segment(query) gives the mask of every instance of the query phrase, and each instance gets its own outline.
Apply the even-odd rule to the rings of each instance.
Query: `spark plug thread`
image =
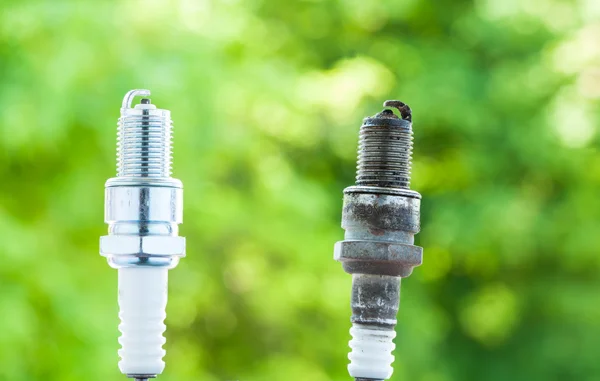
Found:
[[[145,98],[134,108],[130,108],[130,103],[121,109],[121,116],[118,123],[117,142],[117,177],[167,178],[171,176],[172,162],[172,122],[170,118],[170,113],[166,110],[157,110],[155,106],[151,104],[149,99]],[[133,96],[138,95],[150,95],[142,90],[134,90]],[[126,99],[130,102],[133,97]]]
[[[389,108],[372,117],[365,118],[364,122],[360,129],[357,168],[356,185],[410,189],[411,164],[413,143],[413,135],[411,119],[411,109],[403,103],[398,101],[386,101],[383,106],[396,108],[401,112],[402,120]]]

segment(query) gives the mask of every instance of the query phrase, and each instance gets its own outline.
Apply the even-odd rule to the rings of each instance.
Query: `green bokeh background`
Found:
[[[117,367],[117,274],[98,253],[98,237],[107,232],[103,220],[103,184],[115,171],[116,122],[123,93],[133,88],[151,88],[153,104],[171,110],[174,123],[174,175],[185,184],[185,220],[180,232],[188,238],[188,255],[170,275],[166,369],[160,380],[320,381],[347,380],[350,278],[332,258],[333,243],[343,237],[340,222],[342,188],[353,183],[357,134],[362,118],[380,111],[383,99],[401,99],[413,107],[415,146],[412,188],[422,193],[422,230],[416,242],[425,248],[425,263],[403,282],[393,380],[430,381],[505,381],[600,380],[600,138],[598,134],[600,87],[600,3],[596,0],[335,0],[281,1],[273,0],[85,1],[3,0],[0,9],[0,379],[15,381],[124,380]]]

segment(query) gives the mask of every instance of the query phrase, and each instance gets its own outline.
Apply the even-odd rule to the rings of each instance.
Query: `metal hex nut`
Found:
[[[165,256],[185,256],[185,238],[177,236],[145,236],[123,235],[108,235],[100,238],[100,254],[104,256],[121,255]]]
[[[412,272],[413,268],[422,264],[422,255],[423,249],[417,246],[393,242],[377,241],[366,241],[362,240],[358,241],[347,240],[336,243],[334,249],[334,259],[341,262],[345,271],[351,274],[357,273],[364,274],[397,276],[402,277],[408,277]]]

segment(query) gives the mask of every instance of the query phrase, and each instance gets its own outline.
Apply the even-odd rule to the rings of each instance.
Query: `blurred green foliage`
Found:
[[[127,0],[121,1],[3,0],[0,11],[0,380],[121,380],[117,367],[117,274],[98,254],[98,237],[103,234],[103,182],[114,174],[116,121],[123,93],[133,88],[151,88],[155,105],[171,110],[175,124],[174,175],[185,183],[185,222],[180,231],[188,238],[188,256],[171,272],[165,380],[318,381],[347,380],[350,278],[332,258],[332,245],[344,235],[339,226],[342,188],[353,183],[357,134],[362,118],[380,111],[382,100],[396,98],[408,102],[414,111],[415,149],[413,189],[423,193],[422,230],[416,241],[425,248],[425,263],[403,282],[394,380],[435,381],[600,380],[598,353],[600,330],[600,139],[598,134],[600,87],[600,3],[596,0],[314,0],[285,2],[273,0]]]

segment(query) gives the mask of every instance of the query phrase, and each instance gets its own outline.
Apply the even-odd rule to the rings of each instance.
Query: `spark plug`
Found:
[[[400,278],[408,277],[414,268],[422,263],[422,248],[414,245],[414,235],[419,232],[420,194],[410,190],[410,177],[413,139],[411,109],[400,101],[385,101],[383,111],[372,117],[365,118],[360,129],[356,185],[345,188],[342,217],[342,226],[345,230],[345,240],[335,243],[334,258],[342,263],[344,271],[352,275],[351,307],[352,311],[349,373],[358,381],[389,379],[393,372],[392,368],[396,319],[400,301]],[[399,111],[400,117],[393,112],[393,107]]]
[[[123,374],[140,381],[155,377],[163,371],[165,364],[162,359],[165,354],[163,349],[167,298],[168,270],[175,267],[185,254],[185,238],[178,236],[178,226],[182,221],[182,203],[183,191],[181,181],[171,177],[172,154],[171,149],[172,124],[169,111],[156,108],[146,97],[150,95],[150,90],[131,90],[124,97],[118,123],[117,176],[108,180],[105,186],[105,221],[108,225],[108,235],[100,238],[100,254],[106,257],[110,266],[118,270],[118,299],[121,323],[118,327],[122,334],[118,341],[122,347],[118,352],[120,357],[119,368]],[[143,96],[140,103],[132,107],[132,101],[137,96]]]

